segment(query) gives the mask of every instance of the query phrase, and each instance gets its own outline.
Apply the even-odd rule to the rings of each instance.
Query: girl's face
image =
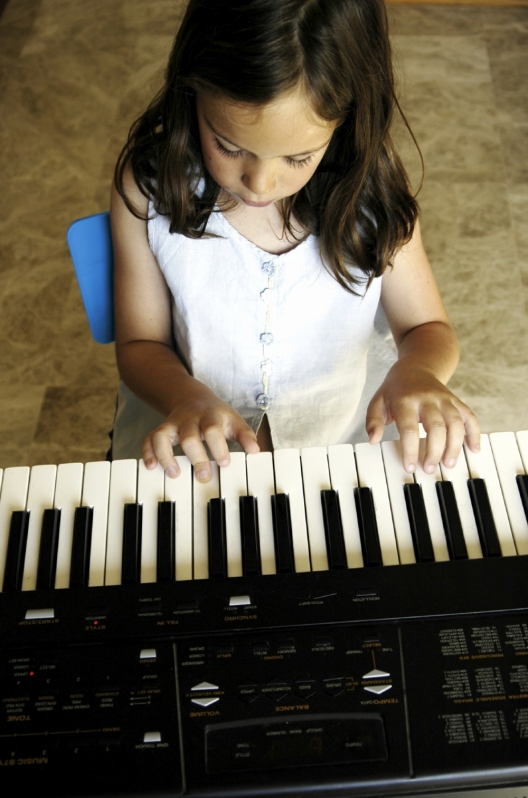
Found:
[[[204,162],[211,176],[230,197],[246,207],[257,208],[266,207],[299,191],[311,178],[324,155],[337,124],[322,119],[315,114],[301,91],[297,90],[261,107],[238,103],[203,93],[197,96],[197,114]]]

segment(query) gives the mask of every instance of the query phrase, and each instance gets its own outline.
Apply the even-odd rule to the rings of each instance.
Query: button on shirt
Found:
[[[266,412],[275,448],[327,445],[348,442],[356,424],[356,414],[365,380],[367,355],[380,296],[381,278],[375,279],[367,290],[360,287],[358,296],[346,292],[330,275],[322,263],[317,237],[309,236],[289,252],[279,255],[268,254],[239,234],[220,212],[212,212],[206,231],[217,235],[196,240],[169,232],[169,219],[155,215],[148,223],[149,243],[168,284],[172,297],[173,328],[177,351],[190,373],[209,387],[240,414],[256,432]]]

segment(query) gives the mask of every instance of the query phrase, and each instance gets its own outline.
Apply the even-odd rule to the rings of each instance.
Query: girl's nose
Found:
[[[242,177],[242,181],[246,188],[257,196],[262,197],[271,192],[276,187],[276,177],[272,163],[256,163],[246,168]]]

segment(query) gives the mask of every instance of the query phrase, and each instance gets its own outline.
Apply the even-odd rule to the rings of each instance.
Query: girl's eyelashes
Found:
[[[216,137],[214,140],[214,144],[218,151],[223,155],[230,158],[237,158],[242,154],[243,150],[232,151],[225,148]],[[313,157],[313,153],[302,160],[296,160],[287,156],[285,159],[288,164],[295,167],[302,167],[309,164]]]
[[[237,158],[242,154],[242,150],[232,151],[228,150],[224,147],[222,145],[218,139],[214,138],[214,143],[219,152],[227,157]]]

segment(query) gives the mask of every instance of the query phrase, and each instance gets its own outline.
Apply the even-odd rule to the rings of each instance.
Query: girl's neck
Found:
[[[293,249],[307,237],[306,231],[293,219],[294,238],[285,230],[280,210],[275,204],[262,208],[247,207],[238,202],[234,207],[229,207],[233,203],[227,195],[225,199],[227,206],[225,210],[221,209],[224,198],[221,193],[219,200],[220,207],[224,216],[231,226],[245,238],[263,250],[272,254],[282,254]]]

